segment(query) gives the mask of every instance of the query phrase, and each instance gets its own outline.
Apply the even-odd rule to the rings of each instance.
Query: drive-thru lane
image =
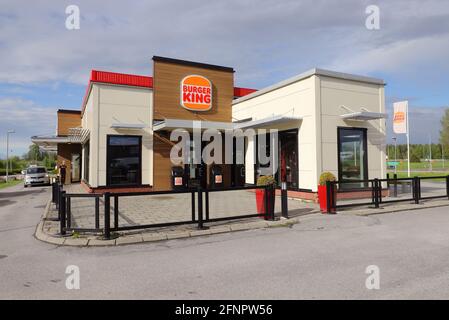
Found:
[[[24,188],[18,186],[0,191],[0,299],[34,298],[71,299],[89,298],[187,299],[244,298],[251,299],[310,298],[449,298],[449,207],[363,217],[340,214],[332,216],[316,215],[305,217],[302,223],[289,228],[275,228],[155,243],[103,248],[87,248],[59,247],[35,240],[33,234],[50,194],[49,187]],[[67,265],[75,265],[80,268],[81,290],[68,290],[65,285]],[[365,288],[366,268],[369,264],[380,267],[380,290],[369,290]]]

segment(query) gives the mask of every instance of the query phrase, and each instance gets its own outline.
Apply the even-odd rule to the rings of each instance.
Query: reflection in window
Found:
[[[139,185],[141,182],[141,137],[137,136],[108,136],[107,156],[108,160],[108,178],[107,176],[108,185]]]
[[[339,128],[338,136],[339,164],[339,180],[343,181],[354,180],[365,180],[368,178],[367,163],[366,140],[366,129],[346,128]],[[364,182],[351,184],[341,184],[340,188],[354,188],[367,186]]]

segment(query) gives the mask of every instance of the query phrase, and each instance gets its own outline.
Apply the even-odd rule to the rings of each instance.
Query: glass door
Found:
[[[339,180],[343,181],[360,180],[364,180],[368,179],[367,162],[367,150],[366,129],[362,128],[338,128],[338,151],[339,155],[338,168]],[[365,187],[366,183],[359,182],[359,183],[354,182],[349,184],[341,184],[340,188],[356,188]]]
[[[284,131],[279,133],[279,141],[280,146],[279,148],[280,152],[279,161],[278,180],[279,186],[281,182],[287,182],[287,189],[298,189],[298,130],[292,130],[290,131]]]
[[[81,157],[79,153],[75,154],[72,154],[71,157],[71,182],[78,182],[80,181],[81,173],[81,166],[80,168],[81,161]]]

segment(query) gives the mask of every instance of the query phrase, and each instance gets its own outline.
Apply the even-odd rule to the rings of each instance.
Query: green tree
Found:
[[[43,152],[41,152],[38,145],[34,144],[33,144],[29,146],[29,150],[26,155],[26,159],[30,161],[42,161],[44,157],[44,156]]]
[[[410,162],[412,162],[417,163],[421,161],[420,158],[419,154],[416,149],[410,151]]]
[[[449,151],[445,151],[449,148],[449,108],[447,108],[441,120],[440,140],[440,145],[441,143],[444,147],[444,153],[445,155],[449,154]]]

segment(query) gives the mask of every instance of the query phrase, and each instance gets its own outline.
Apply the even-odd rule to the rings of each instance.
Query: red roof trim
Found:
[[[244,88],[235,87],[234,90],[234,97],[238,97],[239,98],[250,94],[257,91],[256,89]]]
[[[83,115],[85,109],[88,97],[93,83],[104,83],[118,85],[123,85],[139,87],[148,88],[153,88],[153,78],[148,76],[135,75],[95,70],[91,70],[91,74],[84,98],[83,97],[82,112]]]
[[[127,74],[111,72],[95,70],[91,70],[91,74],[84,98],[83,97],[82,112],[83,115],[85,109],[88,97],[93,83],[104,83],[118,85],[123,85],[139,87],[146,88],[153,88],[153,77],[139,75]],[[242,97],[252,93],[258,90],[254,89],[235,87],[234,90],[234,97]]]
[[[93,82],[109,83],[112,84],[125,85],[152,88],[153,86],[153,79],[152,77],[137,75],[126,74],[110,72],[93,70],[92,69],[90,81]]]

